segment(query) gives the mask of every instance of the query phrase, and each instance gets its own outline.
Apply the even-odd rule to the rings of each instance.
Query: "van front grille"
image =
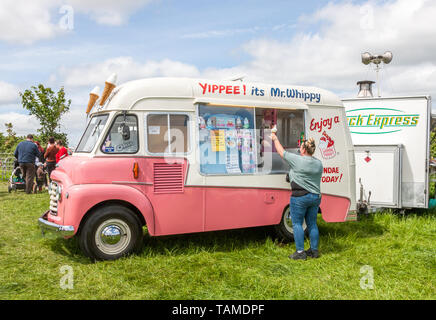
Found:
[[[58,213],[58,202],[56,192],[58,186],[56,182],[52,181],[50,184],[49,188],[50,204],[50,208],[49,206],[50,212],[50,214],[55,215],[59,214]]]

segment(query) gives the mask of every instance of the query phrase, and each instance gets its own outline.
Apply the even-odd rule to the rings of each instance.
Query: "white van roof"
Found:
[[[150,78],[127,82],[115,88],[103,110],[150,110],[150,101],[158,107],[161,102],[163,107],[183,98],[191,102],[185,108],[195,110],[195,104],[200,103],[222,105],[236,105],[240,106],[306,109],[310,106],[322,106],[343,107],[341,100],[332,92],[314,87],[258,83],[252,82],[182,78]]]

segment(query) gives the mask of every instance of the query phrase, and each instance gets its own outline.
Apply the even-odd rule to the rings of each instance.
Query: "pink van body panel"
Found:
[[[145,195],[135,186],[130,186],[111,184],[99,184],[98,186],[90,184],[84,184],[82,185],[75,185],[68,189],[69,197],[68,199],[63,198],[64,225],[69,225],[74,226],[75,230],[78,230],[81,220],[86,213],[95,206],[106,201],[124,201],[134,206],[140,211],[147,223],[150,234],[154,234],[154,221],[153,210],[150,203]]]
[[[143,216],[147,224],[150,234],[154,235],[154,219],[153,208],[144,191],[141,185],[134,179],[132,170],[134,162],[139,160],[135,158],[97,158],[75,157],[67,157],[59,162],[60,166],[52,173],[51,178],[56,181],[61,183],[63,189],[62,198],[58,205],[58,216],[48,215],[48,221],[56,223],[62,222],[63,225],[71,225],[77,231],[81,221],[87,212],[95,206],[103,202],[117,200],[129,203],[138,209]],[[68,192],[68,198],[65,196]]]
[[[346,221],[346,218],[349,211],[351,202],[348,198],[338,196],[330,195],[323,194],[322,197],[320,207],[322,213],[322,217],[324,221],[329,222],[342,222]]]
[[[206,212],[205,231],[228,229],[279,224],[285,207],[289,204],[290,194],[290,190],[259,189],[251,188],[218,188],[210,187],[205,190],[207,203]]]
[[[93,207],[104,202],[116,200],[126,202],[137,208],[144,217],[150,236],[157,236],[241,228],[279,224],[284,210],[289,204],[291,191],[280,189],[230,187],[185,186],[189,165],[187,160],[182,158],[176,159],[178,163],[174,165],[166,163],[166,159],[159,157],[118,157],[104,156],[91,158],[85,157],[68,157],[60,161],[60,167],[53,172],[51,178],[62,185],[62,200],[58,203],[58,216],[48,215],[48,220],[55,223],[73,226],[77,232],[82,219]],[[327,222],[345,222],[350,205],[350,199],[331,195],[323,195],[321,203],[322,217]],[[133,164],[138,162],[139,172],[136,180],[133,174]]]

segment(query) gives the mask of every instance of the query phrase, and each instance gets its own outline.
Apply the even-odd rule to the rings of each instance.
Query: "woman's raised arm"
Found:
[[[276,149],[278,154],[283,158],[284,152],[285,151],[280,142],[275,133],[271,133],[271,138],[274,143],[274,145]]]

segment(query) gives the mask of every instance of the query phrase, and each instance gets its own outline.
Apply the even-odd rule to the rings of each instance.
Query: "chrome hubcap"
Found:
[[[105,228],[104,229],[101,234],[101,239],[103,243],[110,245],[114,245],[118,243],[121,239],[122,233],[121,229],[118,226],[112,225]]]
[[[132,238],[131,231],[129,227],[123,220],[117,219],[112,219],[103,222],[97,229],[95,236],[95,242],[97,246],[102,252],[106,254],[113,255],[118,254],[124,251],[128,246]]]

